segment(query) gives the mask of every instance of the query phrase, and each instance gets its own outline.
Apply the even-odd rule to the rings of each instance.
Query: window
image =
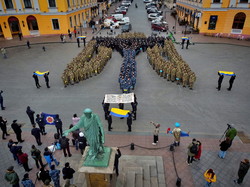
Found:
[[[68,18],[70,19],[70,26],[72,29],[73,26],[72,21],[72,17]]]
[[[237,13],[234,18],[234,21],[232,27],[234,29],[243,29],[244,25],[244,24],[246,17],[245,13],[241,12],[239,13]]]
[[[213,0],[213,3],[220,3],[220,0]]]
[[[212,15],[211,17],[210,15],[209,25],[208,26],[208,30],[215,30],[218,17],[217,15]]]
[[[14,8],[13,5],[12,0],[5,0],[5,5],[7,9],[13,9]]]
[[[48,0],[49,6],[50,7],[56,7],[56,3],[55,0]]]
[[[77,24],[77,22],[76,15],[74,15],[75,27]]]
[[[24,4],[25,8],[32,8],[32,5],[30,0],[24,0]]]
[[[79,26],[81,22],[80,15],[80,14],[78,14],[78,18]]]
[[[71,7],[70,2],[70,0],[67,0],[68,8],[70,8]]]
[[[60,29],[58,19],[52,19],[53,29],[55,30],[59,30]]]
[[[239,4],[240,3],[248,3],[248,0],[240,0]]]

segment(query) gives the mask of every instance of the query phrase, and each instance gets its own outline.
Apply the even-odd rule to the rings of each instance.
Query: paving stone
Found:
[[[152,177],[156,177],[157,175],[157,170],[156,166],[150,166],[150,176]]]
[[[133,172],[127,172],[126,175],[126,187],[135,187],[135,172],[131,171]]]
[[[144,187],[143,182],[143,175],[142,174],[138,174],[137,172],[136,177],[136,187]]]
[[[151,182],[151,186],[154,187],[158,187],[158,178],[156,177],[152,177],[150,178]]]
[[[159,184],[165,184],[166,185],[165,179],[165,175],[163,174],[159,174],[158,172],[158,180]]]
[[[156,159],[157,166],[157,170],[158,174],[163,174],[164,173],[164,169],[163,165],[164,167],[162,157],[157,156]]]
[[[150,166],[148,165],[144,165],[143,168],[143,179],[146,180],[150,180]]]

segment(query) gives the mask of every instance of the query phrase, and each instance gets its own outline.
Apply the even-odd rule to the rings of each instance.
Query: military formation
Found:
[[[188,87],[192,90],[196,78],[195,74],[178,53],[172,41],[161,36],[154,36],[146,37],[144,33],[139,33],[136,32],[132,33],[124,33],[117,35],[117,37],[97,37],[92,39],[78,56],[69,63],[63,73],[62,78],[65,87],[70,84],[72,85],[86,79],[98,74],[102,71],[107,62],[112,56],[112,50],[117,50],[124,59],[123,63],[120,70],[118,81],[120,85],[120,89],[124,92],[129,93],[131,89],[135,89],[137,71],[136,66],[135,56],[141,52],[147,51],[147,54],[149,62],[157,73],[169,81],[176,82],[178,86],[180,83],[184,87]]]
[[[121,66],[119,77],[118,81],[120,85],[120,89],[121,89],[123,93],[130,93],[130,89],[134,90],[136,82],[137,71],[136,66],[135,55],[136,57],[136,51],[131,49],[124,49],[123,52],[124,56],[124,60]]]
[[[156,45],[152,48],[148,48],[147,51],[148,58],[149,62],[152,66],[159,76],[163,77],[169,81],[176,82],[179,86],[181,83],[183,87],[189,87],[192,91],[195,80],[196,82],[196,77],[194,72],[193,72],[189,66],[182,58],[178,53],[174,45],[170,40],[166,39],[164,43],[164,46],[160,45]]]
[[[102,46],[98,47],[96,42],[95,40],[91,40],[83,50],[81,53],[68,64],[62,75],[62,79],[65,87],[69,85],[73,85],[89,78],[100,73],[103,69],[107,62],[112,56],[112,50],[113,49]]]

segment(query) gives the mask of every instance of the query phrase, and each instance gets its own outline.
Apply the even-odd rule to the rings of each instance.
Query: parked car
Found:
[[[128,10],[128,7],[126,6],[120,6],[117,8]]]
[[[157,13],[161,15],[162,15],[162,11],[158,11],[157,9],[149,9],[151,10],[147,11],[148,14],[153,13]]]
[[[127,11],[124,9],[117,9],[116,8],[115,13],[119,13],[118,14],[120,13],[124,15],[126,15]]]
[[[154,6],[156,7],[158,5],[154,2],[150,2],[152,3],[147,3],[145,7],[146,10],[148,8]]]
[[[123,19],[119,21],[120,26],[121,25],[128,24],[130,23],[130,21],[129,17],[123,17],[125,18],[121,18]]]
[[[161,19],[164,17],[157,13],[150,13],[152,14],[148,14],[148,20],[151,20],[149,21],[157,19],[161,20]]]
[[[162,19],[154,19],[156,20],[152,20],[151,23],[156,24],[162,24],[162,23],[166,25],[167,25],[169,24],[165,21],[162,21]]]
[[[124,32],[130,32],[128,31],[132,30],[132,26],[129,22],[129,24],[122,25],[121,30],[122,34]]]
[[[129,2],[122,2],[121,5],[124,6],[130,6],[132,4]]]
[[[110,28],[110,25],[113,25],[114,28],[119,28],[119,23],[117,22],[115,22],[111,19],[105,19],[104,22],[104,28]]]
[[[110,16],[112,16],[117,20],[119,21],[120,20],[123,18],[123,14],[113,14]]]
[[[151,0],[142,0],[145,2],[143,3],[149,3],[153,1]]]
[[[152,22],[151,26],[152,30],[155,30],[165,32],[168,30],[168,25],[161,23],[157,24],[153,24]]]

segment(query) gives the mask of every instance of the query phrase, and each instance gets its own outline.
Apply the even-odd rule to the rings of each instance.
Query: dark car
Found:
[[[151,24],[152,31],[153,30],[155,30],[165,32],[168,30],[168,26],[166,24],[160,23],[158,24]]]
[[[130,24],[126,24],[122,26],[121,30],[122,34],[124,32],[128,32],[132,29],[132,25]]]

